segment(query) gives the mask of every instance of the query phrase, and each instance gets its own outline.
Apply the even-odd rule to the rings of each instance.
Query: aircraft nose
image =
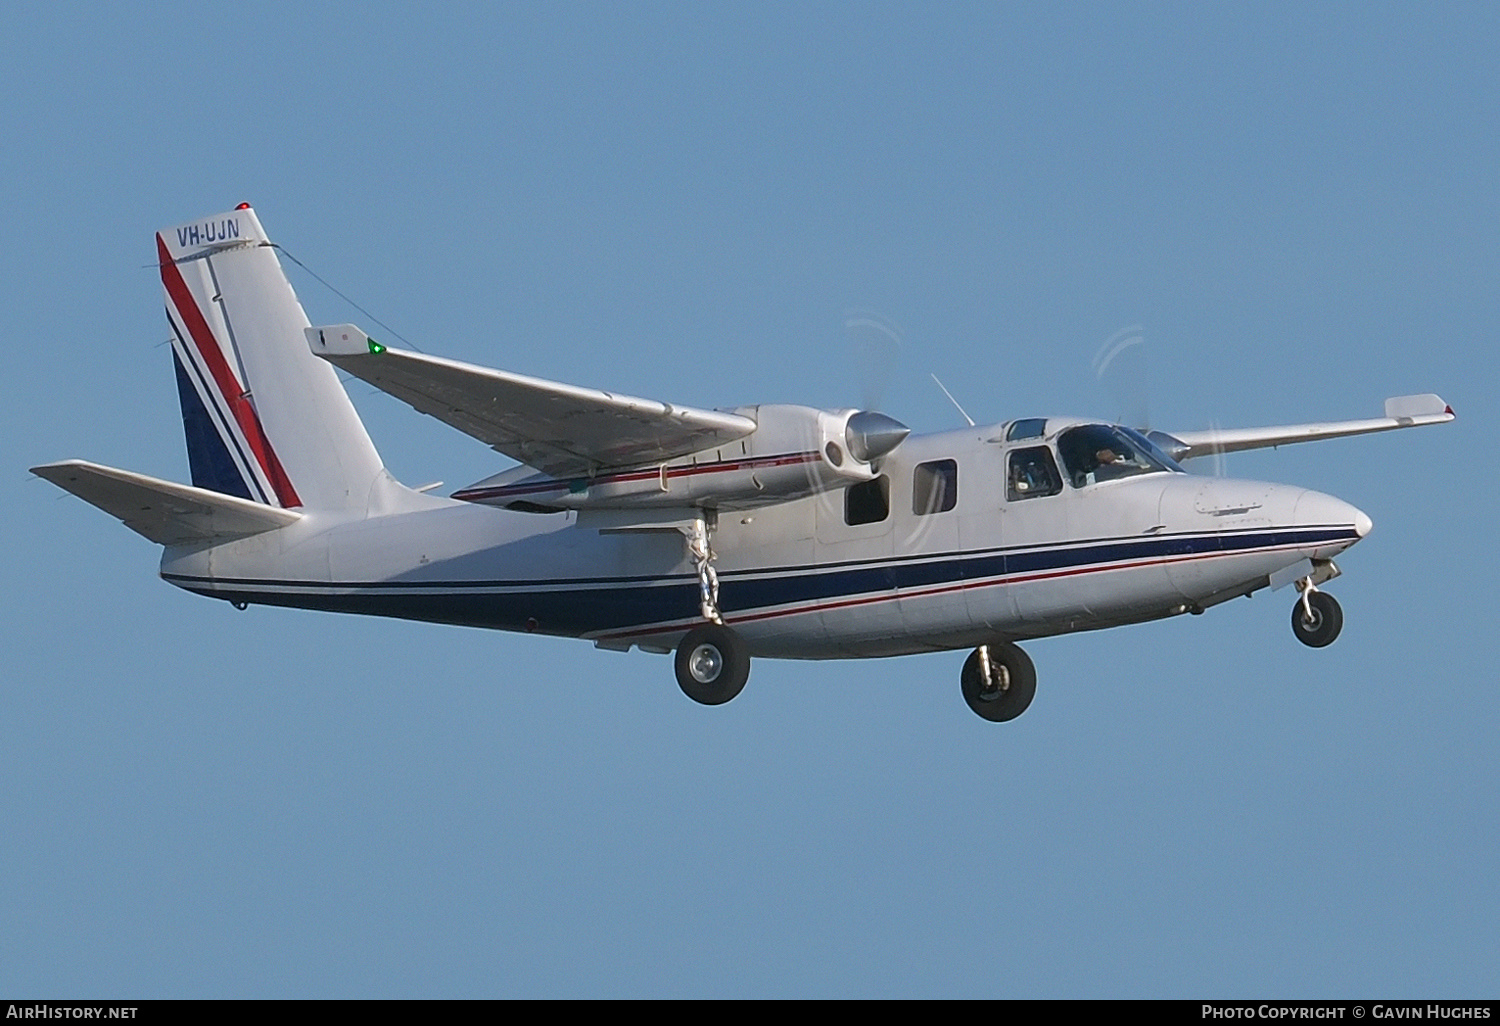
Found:
[[[1314,491],[1305,491],[1298,499],[1295,510],[1295,522],[1301,526],[1344,527],[1352,528],[1356,541],[1365,537],[1372,530],[1373,522],[1368,515],[1353,505],[1335,497]]]

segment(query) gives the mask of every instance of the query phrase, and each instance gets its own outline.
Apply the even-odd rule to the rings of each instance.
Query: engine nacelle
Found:
[[[453,494],[456,498],[531,512],[551,512],[566,509],[647,509],[697,507],[735,510],[774,504],[871,480],[878,474],[879,460],[904,440],[910,429],[884,414],[853,410],[829,411],[794,405],[760,405],[732,411],[757,421],[757,429],[739,441],[653,466],[604,471],[593,477],[557,479],[522,466],[484,480]]]

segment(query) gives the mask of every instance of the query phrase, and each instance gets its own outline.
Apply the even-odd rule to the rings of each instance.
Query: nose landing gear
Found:
[[[1309,578],[1297,581],[1297,587],[1302,593],[1292,610],[1292,628],[1297,640],[1310,647],[1321,648],[1331,644],[1341,632],[1343,620],[1342,610],[1336,599],[1330,594],[1318,591]]]

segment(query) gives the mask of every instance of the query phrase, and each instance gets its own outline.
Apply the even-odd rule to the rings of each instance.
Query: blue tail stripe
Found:
[[[178,353],[173,347],[173,358],[185,432],[192,482],[194,486],[246,499],[253,498],[218,429],[189,378]]]

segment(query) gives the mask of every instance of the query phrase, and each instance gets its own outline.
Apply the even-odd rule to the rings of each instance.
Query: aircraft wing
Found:
[[[755,420],[736,414],[680,406],[545,380],[382,346],[352,324],[306,328],[311,351],[334,365],[529,466],[558,477],[590,475],[601,469],[661,462],[742,438],[757,429]]]
[[[1434,393],[1386,399],[1384,418],[1242,429],[1227,429],[1193,432],[1174,432],[1167,437],[1181,445],[1163,445],[1178,460],[1220,453],[1239,451],[1323,439],[1450,422],[1454,419],[1453,410]]]
[[[32,472],[121,520],[125,525],[157,544],[170,545],[195,541],[248,536],[288,525],[302,518],[298,512],[80,460],[69,460],[30,468]]]

